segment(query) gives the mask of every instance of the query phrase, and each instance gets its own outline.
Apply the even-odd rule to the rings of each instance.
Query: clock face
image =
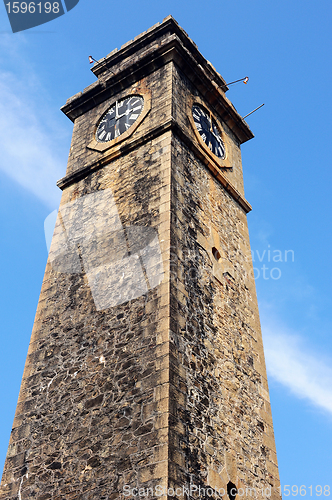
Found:
[[[213,119],[208,112],[198,105],[193,105],[192,112],[195,125],[201,137],[204,142],[209,148],[214,155],[221,159],[225,159],[226,153],[224,142],[222,140],[216,123]]]
[[[99,142],[104,143],[112,140],[118,137],[129,129],[134,123],[142,112],[144,101],[143,97],[139,96],[130,96],[120,101],[116,101],[104,115],[101,120],[97,128],[96,135],[96,140]]]

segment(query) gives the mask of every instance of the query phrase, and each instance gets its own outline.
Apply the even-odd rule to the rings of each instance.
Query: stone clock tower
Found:
[[[203,498],[212,496],[226,500],[277,497],[279,481],[266,373],[246,217],[251,208],[244,196],[240,146],[254,135],[227,98],[225,81],[171,16],[97,62],[92,69],[97,81],[68,100],[62,111],[75,123],[66,176],[57,183],[63,193],[38,306],[0,490],[0,500],[108,500],[128,498]]]

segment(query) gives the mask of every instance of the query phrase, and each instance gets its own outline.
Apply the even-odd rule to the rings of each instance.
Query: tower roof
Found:
[[[172,16],[168,16],[162,21],[123,45],[120,49],[116,49],[100,60],[91,68],[98,80],[79,93],[70,98],[61,109],[72,121],[99,103],[104,101],[158,68],[172,61],[181,69],[219,114],[222,119],[233,132],[241,144],[254,137],[248,125],[236,110],[225,94],[228,89],[225,81],[209,61],[205,59],[198,49],[196,45],[179,25]]]

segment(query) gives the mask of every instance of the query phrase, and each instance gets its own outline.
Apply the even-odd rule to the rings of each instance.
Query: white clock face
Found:
[[[129,129],[134,123],[140,115],[143,109],[144,103],[143,97],[139,96],[130,96],[120,101],[116,101],[103,116],[97,128],[96,135],[96,141],[103,143],[108,142],[118,137]]]
[[[221,159],[225,159],[226,153],[224,142],[222,140],[216,123],[210,115],[208,111],[201,107],[195,104],[192,109],[192,113],[195,125],[201,137],[204,142],[209,148],[214,155]]]

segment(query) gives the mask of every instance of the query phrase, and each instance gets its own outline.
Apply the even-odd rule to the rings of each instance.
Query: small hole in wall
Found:
[[[230,500],[235,500],[236,496],[238,492],[236,485],[230,481],[227,485],[227,493]]]
[[[257,425],[263,432],[264,430],[264,423],[259,421],[257,421]]]
[[[221,259],[221,255],[219,251],[216,247],[213,247],[212,249],[212,253],[215,259],[218,261]]]

